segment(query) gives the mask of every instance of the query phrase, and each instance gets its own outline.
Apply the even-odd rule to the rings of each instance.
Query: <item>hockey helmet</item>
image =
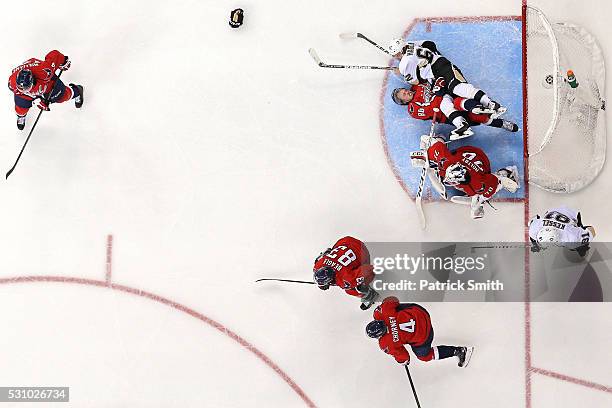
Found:
[[[402,52],[407,43],[403,38],[396,38],[391,41],[389,45],[388,50],[391,55],[395,55]]]
[[[538,233],[536,237],[538,242],[541,246],[552,245],[556,245],[562,242],[562,230],[551,226],[547,226],[542,228]]]
[[[22,69],[18,74],[16,78],[16,84],[19,91],[23,92],[27,92],[33,88],[34,84],[34,77],[32,71],[28,69]]]
[[[378,320],[373,320],[366,325],[366,333],[368,337],[377,339],[381,337],[387,333],[387,328],[384,321]]]
[[[407,104],[411,102],[414,97],[414,92],[411,90],[407,88],[398,88],[394,89],[391,96],[394,103],[398,105],[409,105]],[[403,100],[403,96],[399,96],[401,91],[405,91],[409,93],[410,97],[409,101]]]
[[[329,266],[324,266],[314,271],[313,279],[316,284],[321,287],[330,285],[330,284],[334,283],[336,274],[334,269]]]
[[[469,175],[468,174],[467,168],[460,163],[455,163],[451,165],[446,169],[444,180],[443,179],[444,183],[450,186],[454,186],[466,183],[468,180]]]

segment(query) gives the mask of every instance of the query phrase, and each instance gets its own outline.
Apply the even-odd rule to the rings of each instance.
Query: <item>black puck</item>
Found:
[[[240,8],[233,10],[230,15],[229,25],[233,28],[239,28],[243,23],[244,15],[244,11]]]

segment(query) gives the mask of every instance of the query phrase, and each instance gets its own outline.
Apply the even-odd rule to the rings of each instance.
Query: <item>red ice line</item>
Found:
[[[106,265],[105,282],[109,285],[110,285],[112,278],[112,261],[113,239],[113,235],[108,235],[107,237],[106,252]]]
[[[539,374],[582,386],[596,390],[603,391],[608,393],[612,393],[612,387],[607,386],[600,384],[565,375],[551,371],[542,369],[535,367],[531,367],[531,372]]]
[[[521,20],[522,44],[522,71],[523,82],[522,86],[523,96],[523,116],[524,178],[525,193],[524,210],[524,238],[525,244],[529,243],[529,231],[528,224],[530,219],[529,202],[529,175],[528,134],[528,124],[527,71],[527,49],[526,0],[523,0]],[[526,408],[531,408],[532,404],[532,388],[531,373],[532,366],[531,343],[531,319],[530,296],[530,249],[526,245],[524,251],[524,263],[525,267],[524,286],[525,295],[524,304],[525,340],[524,338],[525,356],[524,366],[525,374],[525,402]]]
[[[60,276],[20,276],[22,277],[0,278],[0,284],[33,283],[50,282],[85,285],[91,286],[102,287],[127,293],[138,296],[163,304],[181,312],[185,313],[212,327],[222,334],[230,338],[252,353],[281,377],[303,401],[309,407],[316,408],[315,404],[297,384],[294,380],[266,355],[253,345],[239,335],[220,323],[186,306],[156,294],[142,290],[118,284],[111,283],[107,281]],[[112,239],[108,242],[112,243]]]

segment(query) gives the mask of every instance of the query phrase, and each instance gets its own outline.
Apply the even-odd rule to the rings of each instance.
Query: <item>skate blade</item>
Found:
[[[482,108],[477,108],[473,109],[472,113],[477,114],[481,114],[492,115],[496,113],[496,111],[492,109]]]
[[[474,132],[470,130],[471,131],[467,131],[461,134],[455,134],[451,132],[450,136],[450,140],[453,141],[458,140],[472,136],[474,133]]]
[[[495,119],[498,118],[507,112],[507,108],[502,106],[492,114],[491,113],[491,118]]]
[[[465,368],[468,366],[471,359],[472,355],[474,351],[474,347],[467,347],[465,360],[463,366],[462,364],[461,368]]]

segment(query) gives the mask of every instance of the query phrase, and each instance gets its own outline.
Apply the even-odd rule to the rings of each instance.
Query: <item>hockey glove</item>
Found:
[[[588,244],[576,248],[576,252],[580,255],[579,256],[584,258],[587,254],[590,248]]]
[[[66,71],[70,68],[71,64],[71,62],[68,57],[69,56],[66,56],[64,62],[64,63],[59,65],[59,69],[62,71]]]
[[[433,93],[437,96],[444,96],[446,93],[446,85],[445,81],[443,77],[440,77],[436,79],[432,89]]]
[[[536,253],[540,251],[542,249],[539,245],[537,241],[531,238],[530,239],[530,244],[531,242],[530,250],[532,253]]]
[[[38,97],[32,101],[33,106],[34,106],[44,111],[49,111],[50,109],[47,102],[45,102],[42,98]]]

